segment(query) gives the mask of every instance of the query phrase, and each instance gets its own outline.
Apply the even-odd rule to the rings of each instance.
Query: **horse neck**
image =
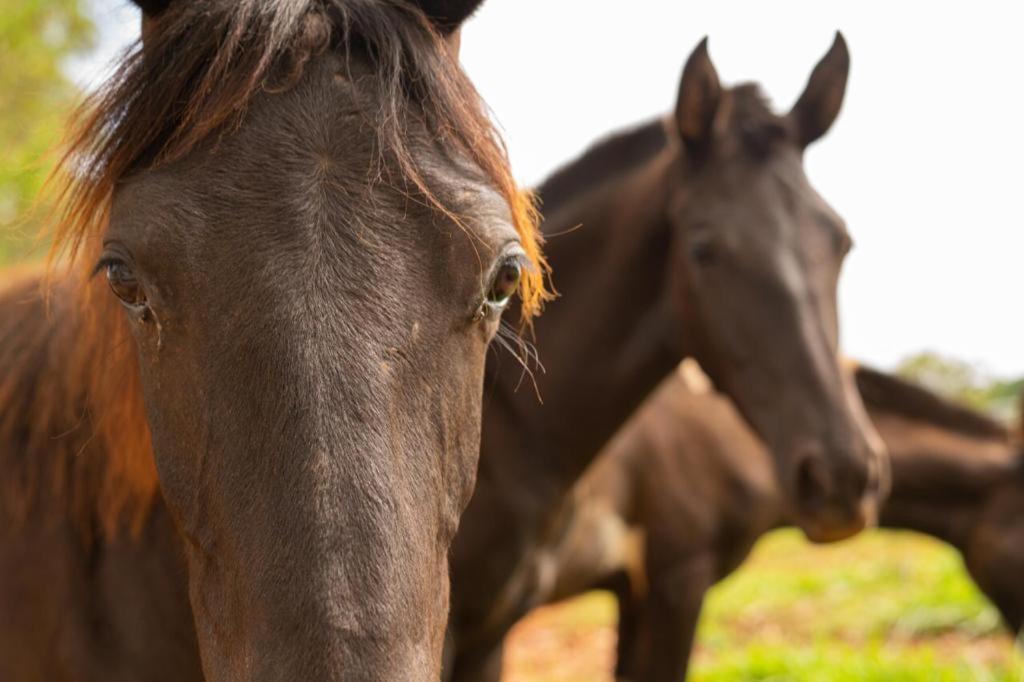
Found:
[[[913,530],[928,534],[962,548],[971,529],[975,516],[985,503],[990,493],[1012,477],[1019,476],[1020,462],[1008,440],[992,437],[988,438],[942,429],[941,424],[920,424],[909,420],[873,413],[873,418],[880,434],[889,447],[892,473],[892,490],[881,511],[880,523],[885,528]]]
[[[672,233],[665,214],[667,152],[618,178],[566,202],[545,218],[545,232],[550,236],[547,251],[560,297],[549,305],[535,325],[536,340],[545,370],[536,373],[536,387],[542,404],[514,366],[503,367],[485,406],[482,475],[486,478],[489,471],[507,482],[509,474],[533,483],[533,491],[548,490],[557,498],[564,495],[632,412],[682,358],[670,341],[675,324],[665,291]]]

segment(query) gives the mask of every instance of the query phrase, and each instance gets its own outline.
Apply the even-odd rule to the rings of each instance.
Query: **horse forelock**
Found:
[[[728,112],[727,128],[729,134],[738,138],[744,151],[756,158],[765,158],[783,141],[795,141],[795,137],[789,120],[773,112],[766,96],[757,83],[744,83],[731,88],[726,94],[729,103],[722,108]]]
[[[520,291],[524,322],[539,310],[545,298],[546,265],[541,254],[537,218],[531,195],[520,190],[512,177],[506,150],[479,97],[455,59],[452,49],[417,7],[398,0],[217,0],[206,3],[174,3],[153,21],[145,39],[127,52],[107,84],[84,102],[74,114],[61,164],[50,182],[57,211],[51,262],[94,256],[96,239],[105,229],[115,185],[131,172],[182,158],[207,138],[241,123],[246,107],[257,94],[291,88],[301,77],[308,62],[327,50],[366,55],[382,96],[375,118],[379,142],[394,160],[410,186],[433,208],[459,220],[430,189],[406,141],[407,114],[421,116],[436,138],[451,151],[474,162],[508,201],[516,229],[533,267],[524,274]]]

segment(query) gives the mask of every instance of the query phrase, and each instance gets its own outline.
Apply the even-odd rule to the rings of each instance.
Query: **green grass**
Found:
[[[910,636],[954,631],[976,636],[1000,631],[999,616],[967,576],[958,553],[929,538],[911,533],[876,532],[839,545],[815,546],[806,542],[796,530],[783,530],[770,535],[759,544],[742,569],[714,588],[706,604],[701,632],[702,639],[713,640],[735,630],[769,623],[785,628],[787,637],[808,641],[822,637],[862,642],[885,636]]]
[[[742,569],[715,587],[708,597],[700,625],[694,679],[708,682],[728,679],[775,680],[802,679],[857,680],[1024,680],[1024,664],[1001,624],[999,616],[967,576],[959,554],[935,540],[911,533],[873,532],[834,546],[812,546],[795,530],[773,532],[760,543]]]
[[[903,650],[891,650],[876,644],[860,647],[824,642],[816,646],[791,648],[766,645],[749,645],[738,651],[695,669],[692,679],[707,682],[720,682],[740,680],[782,681],[795,680],[821,680],[869,682],[991,680],[1013,681],[1019,679],[1009,667],[968,660],[952,661],[931,647]]]
[[[935,540],[911,533],[871,532],[837,545],[813,546],[796,531],[782,530],[765,537],[741,569],[710,591],[702,615],[691,678],[698,682],[718,682],[738,680],[909,681],[979,681],[1024,682],[1024,657],[1002,626],[997,613],[969,579],[958,553]],[[512,644],[509,675],[514,682],[574,682],[578,680],[609,680],[615,606],[610,596],[594,593],[542,613],[522,626]],[[530,661],[532,647],[542,660]],[[587,668],[586,657],[598,662]],[[564,669],[558,661],[569,660]]]

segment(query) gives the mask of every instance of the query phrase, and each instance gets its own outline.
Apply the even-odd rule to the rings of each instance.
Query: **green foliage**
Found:
[[[50,169],[52,161],[47,154],[59,140],[65,120],[76,99],[76,90],[62,70],[66,59],[91,46],[93,28],[84,11],[82,0],[0,0],[0,151],[0,263],[25,256],[33,242],[38,226],[28,213]]]
[[[1024,378],[1009,380],[987,377],[971,364],[927,351],[909,357],[902,361],[897,369],[897,373],[949,398],[960,401],[970,407],[990,414],[1006,422],[1015,421],[1018,417],[1018,402],[1024,390]]]

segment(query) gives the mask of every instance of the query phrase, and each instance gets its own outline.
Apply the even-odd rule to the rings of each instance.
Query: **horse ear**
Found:
[[[688,59],[682,73],[677,102],[675,116],[678,133],[688,152],[696,155],[707,149],[712,137],[714,120],[719,107],[721,96],[721,87],[717,72],[709,57],[707,46],[708,40],[706,36],[694,50]]]
[[[846,42],[841,33],[837,31],[834,42],[828,52],[815,67],[803,92],[789,115],[794,124],[801,146],[806,147],[824,135],[833,124],[839,113],[843,101],[850,65],[850,58]]]
[[[133,0],[134,4],[141,9],[145,17],[150,18],[158,16],[161,13],[170,5],[171,0]]]
[[[466,20],[483,4],[483,0],[414,0],[414,4],[418,6],[444,36],[448,37],[456,34],[462,23]]]
[[[141,9],[142,13],[141,28],[141,36],[144,49],[149,41],[155,19],[167,9],[171,3],[171,0],[133,0],[134,4]]]

